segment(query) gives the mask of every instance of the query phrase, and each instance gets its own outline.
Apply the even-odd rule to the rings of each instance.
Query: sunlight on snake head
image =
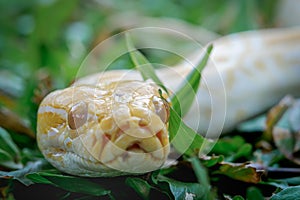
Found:
[[[157,169],[163,165],[170,151],[168,133],[169,104],[160,95],[158,91],[159,87],[153,83],[137,81],[118,81],[96,86],[86,85],[75,86],[60,90],[51,93],[44,99],[39,108],[38,115],[38,144],[44,155],[50,162],[53,165],[62,171],[72,174],[91,176],[109,176],[118,175],[121,173],[143,173]],[[163,96],[167,98],[167,94],[163,93]]]

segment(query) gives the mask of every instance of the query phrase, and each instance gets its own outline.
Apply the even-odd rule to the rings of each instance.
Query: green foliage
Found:
[[[196,91],[201,77],[201,71],[207,61],[211,49],[207,48],[207,53],[201,63],[187,78],[185,85],[173,96],[170,121],[170,141],[177,151],[185,155],[178,159],[176,164],[139,177],[131,176],[120,179],[115,178],[105,179],[81,178],[63,174],[55,170],[44,160],[31,136],[14,130],[0,128],[0,199],[5,194],[5,199],[14,199],[14,189],[18,186],[17,182],[24,184],[29,191],[34,183],[40,186],[59,188],[67,192],[60,198],[71,199],[74,193],[83,198],[96,198],[104,196],[112,199],[120,193],[127,194],[127,189],[134,190],[142,199],[149,199],[153,196],[157,195],[166,199],[207,199],[228,197],[228,199],[261,199],[265,198],[278,199],[298,199],[300,190],[299,165],[299,118],[299,100],[285,108],[268,116],[264,114],[256,120],[247,122],[239,127],[239,136],[234,132],[227,136],[219,139],[208,156],[205,156],[206,147],[210,147],[214,142],[203,138],[185,124],[181,118],[187,110],[193,99],[193,95],[185,95]],[[88,52],[99,42],[112,35],[129,27],[118,29],[118,23],[123,23],[122,18],[113,19],[111,16],[134,10],[139,16],[172,17],[198,25],[223,35],[228,33],[274,26],[279,23],[275,19],[277,1],[271,0],[219,1],[215,0],[207,1],[197,0],[177,1],[144,0],[139,2],[114,0],[110,2],[102,1],[91,1],[85,2],[70,0],[34,0],[24,1],[13,0],[0,2],[0,109],[7,108],[17,115],[24,126],[35,133],[37,108],[43,96],[55,89],[68,86],[74,79]],[[127,69],[135,66],[150,66],[147,58],[165,63],[174,62],[174,57],[160,51],[144,50],[143,54],[137,51],[129,38],[127,42],[130,53],[120,57],[110,64],[109,69]],[[223,190],[218,186],[229,184],[223,181],[223,176],[230,179],[234,190],[236,185],[244,184],[245,192],[237,191]],[[163,88],[162,81],[156,79],[153,67],[141,67],[145,79],[151,78]],[[101,59],[108,60],[117,54],[119,49],[101,54]],[[269,171],[261,182],[261,173],[252,162],[261,166],[263,170]],[[122,189],[117,190],[111,189],[112,182],[117,180]],[[0,122],[0,126],[12,119],[5,116]],[[266,185],[272,187],[268,194],[263,189]],[[256,138],[249,140],[250,134],[256,134]],[[174,44],[178,49],[185,44]],[[266,120],[269,120],[268,126],[265,130]],[[289,174],[285,176],[288,168]],[[275,172],[276,177],[271,176]]]
[[[193,102],[195,98],[195,94],[197,94],[197,91],[200,83],[201,75],[202,70],[203,70],[207,63],[213,47],[212,45],[209,45],[206,50],[203,57],[197,66],[190,72],[186,78],[186,82],[183,82],[179,88],[176,92],[171,98],[171,102],[173,109],[177,112],[179,116],[185,116]]]
[[[288,159],[300,165],[300,159],[298,155],[300,151],[300,129],[299,125],[300,113],[300,101],[296,100],[289,96],[286,96],[275,106],[268,112],[266,122],[266,131],[264,132],[264,136],[269,139],[273,139],[274,142],[279,151]]]
[[[0,171],[0,178],[6,178],[11,179],[9,178],[15,179],[26,185],[29,185],[34,183],[27,178],[26,179],[26,175],[33,172],[40,171],[43,167],[47,165],[46,161],[44,160],[38,160],[34,162],[27,162],[25,166],[23,168],[13,171]]]
[[[295,186],[291,187],[284,189],[271,197],[270,200],[274,200],[289,199],[298,199],[300,195],[300,186]]]
[[[153,67],[149,61],[147,59],[140,51],[136,50],[131,40],[129,35],[126,35],[126,38],[127,46],[131,59],[134,64],[136,69],[140,72],[144,80],[152,79],[157,85],[161,87],[168,93],[168,91],[167,89],[159,78],[156,76],[155,71]]]
[[[261,177],[262,173],[261,171],[256,170],[256,168],[249,165],[247,163],[243,164],[237,164],[227,163],[223,163],[218,170],[213,173],[218,174],[222,174],[226,176],[228,176],[236,180],[238,180],[250,183],[258,183],[261,181]]]
[[[247,157],[246,158],[250,156],[252,152],[252,148],[251,144],[245,142],[245,140],[240,136],[235,136],[233,137],[226,137],[219,140],[218,141],[213,147],[213,148],[211,151],[216,154],[220,154],[225,156],[225,160],[229,162],[231,162],[235,161],[240,158],[245,157]]]
[[[179,116],[174,110],[173,108],[170,108],[170,112],[169,127],[170,140],[172,144],[180,154],[181,152],[190,156],[194,155],[198,155],[199,150],[200,151],[201,147],[204,143],[204,138],[196,133],[195,132],[194,130],[190,128],[186,125],[185,124]]]
[[[152,186],[146,181],[142,179],[133,177],[130,177],[126,179],[126,184],[133,188],[139,195],[140,196],[144,199],[149,199],[149,197],[150,191]]]
[[[243,200],[245,199],[241,196],[237,195],[238,196],[235,196],[231,199],[234,200]]]
[[[54,186],[59,187],[67,191],[85,194],[95,196],[101,196],[108,195],[112,192],[110,191],[105,189],[98,184],[92,182],[86,179],[77,177],[58,174],[54,173],[41,172],[38,172],[34,173],[28,173],[26,177],[32,181],[36,183],[40,183],[53,185]]]
[[[264,200],[264,198],[262,194],[259,189],[258,189],[255,187],[249,187],[247,190],[247,199],[250,200]]]
[[[14,142],[13,142],[11,137],[10,136],[5,130],[0,127],[0,145],[1,143],[0,150],[0,165],[9,169],[19,169],[23,167],[22,163],[20,161],[20,152],[18,148]]]
[[[203,199],[213,199],[213,194],[211,191],[211,186],[209,181],[209,177],[208,174],[207,169],[204,168],[200,162],[198,158],[194,157],[193,157],[189,159],[191,163],[198,181],[202,186],[204,191]]]
[[[197,183],[190,183],[177,181],[173,179],[171,179],[161,175],[158,179],[161,182],[165,182],[167,183],[174,198],[175,199],[177,200],[189,198],[200,199],[207,199],[204,197],[208,194],[205,193],[205,189],[201,184]]]

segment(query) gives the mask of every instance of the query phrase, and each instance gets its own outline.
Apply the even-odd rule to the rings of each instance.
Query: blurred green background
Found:
[[[15,159],[16,163],[26,163],[26,158],[34,157],[38,152],[34,138],[36,123],[36,114],[39,103],[46,94],[55,89],[66,87],[73,81],[80,66],[90,51],[100,42],[121,31],[134,27],[143,26],[150,20],[152,25],[161,20],[160,26],[167,22],[164,18],[172,18],[194,30],[201,27],[215,33],[214,38],[236,32],[257,29],[285,26],[280,16],[282,4],[285,0],[168,0],[132,0],[128,1],[116,0],[87,0],[83,1],[73,0],[0,0],[0,126],[8,130],[13,140],[22,151],[22,161]],[[118,62],[115,64],[127,68],[130,63],[127,57],[124,63]],[[160,57],[155,59],[169,59],[165,57]],[[198,37],[195,31],[193,36]]]

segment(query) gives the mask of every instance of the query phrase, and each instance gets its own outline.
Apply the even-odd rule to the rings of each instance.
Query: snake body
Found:
[[[162,99],[158,92],[158,86],[150,81],[143,81],[139,72],[132,70],[114,70],[91,75],[80,79],[70,87],[62,90],[54,91],[44,98],[38,110],[37,137],[38,145],[44,156],[50,163],[63,172],[83,176],[113,176],[130,173],[143,173],[157,169],[164,164],[168,156],[170,148],[168,133],[169,103],[164,100],[169,97],[164,92]],[[263,111],[275,103],[287,93],[300,95],[300,28],[294,28],[269,30],[255,31],[230,35],[219,39],[213,42],[214,48],[207,65],[202,74],[202,79],[194,103],[184,119],[188,125],[202,134],[215,138],[221,132],[226,132],[235,127],[238,123]],[[182,64],[175,67],[158,69],[157,74],[170,91],[176,91],[181,83],[192,69],[190,65]],[[196,56],[192,62],[198,63],[200,56]]]

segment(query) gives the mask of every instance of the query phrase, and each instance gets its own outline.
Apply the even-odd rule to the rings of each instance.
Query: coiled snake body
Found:
[[[157,86],[149,81],[143,81],[138,71],[116,70],[88,76],[77,81],[69,88],[52,92],[42,101],[38,112],[37,135],[38,145],[46,159],[53,165],[60,170],[71,174],[83,176],[114,176],[129,173],[143,173],[154,170],[162,166],[167,159],[170,149],[168,133],[169,103],[160,97]],[[240,122],[265,110],[288,93],[296,95],[300,95],[300,28],[288,28],[240,33],[228,36],[213,42],[214,46],[210,61],[202,74],[202,80],[191,109],[187,114],[184,119],[188,125],[202,134],[207,134],[211,137],[218,136],[220,131],[227,132]],[[181,82],[190,71],[191,67],[180,65],[176,67],[156,70],[158,75],[168,89],[175,91]]]

